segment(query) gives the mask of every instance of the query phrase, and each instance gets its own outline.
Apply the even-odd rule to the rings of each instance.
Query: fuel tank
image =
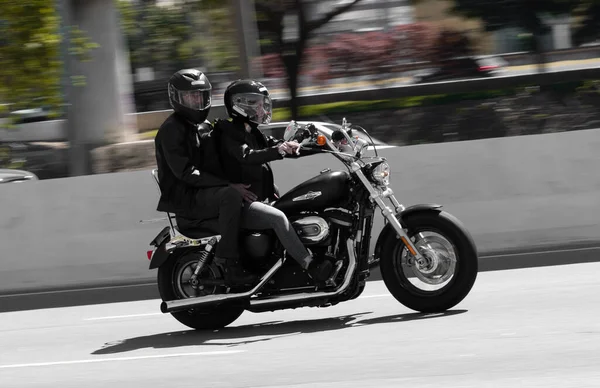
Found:
[[[275,202],[274,207],[282,211],[287,214],[293,214],[302,211],[319,211],[331,206],[338,206],[348,197],[349,191],[350,176],[348,172],[344,171],[327,171],[300,184],[292,189]]]

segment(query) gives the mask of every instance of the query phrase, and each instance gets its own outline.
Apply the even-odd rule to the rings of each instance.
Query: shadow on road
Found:
[[[445,312],[433,314],[416,313],[400,314],[364,319],[357,319],[373,312],[368,312],[314,320],[282,321],[274,321],[257,324],[227,327],[217,331],[201,331],[189,330],[158,334],[133,338],[107,343],[100,349],[93,352],[92,355],[99,355],[121,353],[147,348],[153,348],[158,349],[184,347],[182,346],[218,345],[231,347],[272,340],[277,338],[310,333],[330,331],[375,324],[403,322],[449,316],[465,313],[468,310],[450,310]]]

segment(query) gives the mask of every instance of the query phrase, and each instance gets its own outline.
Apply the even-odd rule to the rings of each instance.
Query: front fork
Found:
[[[395,197],[391,188],[386,188],[386,190],[382,192],[376,190],[366,177],[358,164],[354,166],[354,171],[370,194],[370,200],[376,203],[381,210],[383,216],[392,226],[411,254],[416,260],[417,263],[423,263],[426,261],[405,231],[396,216],[398,214],[402,212],[405,208]],[[394,211],[384,202],[384,198],[389,198],[394,207]]]

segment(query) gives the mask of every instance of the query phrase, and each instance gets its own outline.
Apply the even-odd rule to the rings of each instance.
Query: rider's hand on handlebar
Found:
[[[248,188],[252,185],[246,185],[239,183],[237,184],[230,184],[230,188],[231,187],[235,189],[241,194],[244,201],[251,203],[257,200],[259,198],[254,193],[248,190]]]
[[[287,141],[282,143],[278,146],[278,151],[283,151],[288,154],[292,154],[299,148],[300,144],[294,141]]]

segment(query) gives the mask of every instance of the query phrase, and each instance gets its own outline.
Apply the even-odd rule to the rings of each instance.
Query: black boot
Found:
[[[246,271],[242,266],[240,262],[236,259],[226,259],[215,257],[213,262],[222,269],[224,276],[225,283],[229,286],[236,286],[253,285],[256,280],[257,280],[257,276]]]
[[[313,259],[308,266],[307,271],[310,277],[319,282],[323,282],[327,280],[331,274],[333,266],[331,261],[327,260],[319,261],[319,262]]]

